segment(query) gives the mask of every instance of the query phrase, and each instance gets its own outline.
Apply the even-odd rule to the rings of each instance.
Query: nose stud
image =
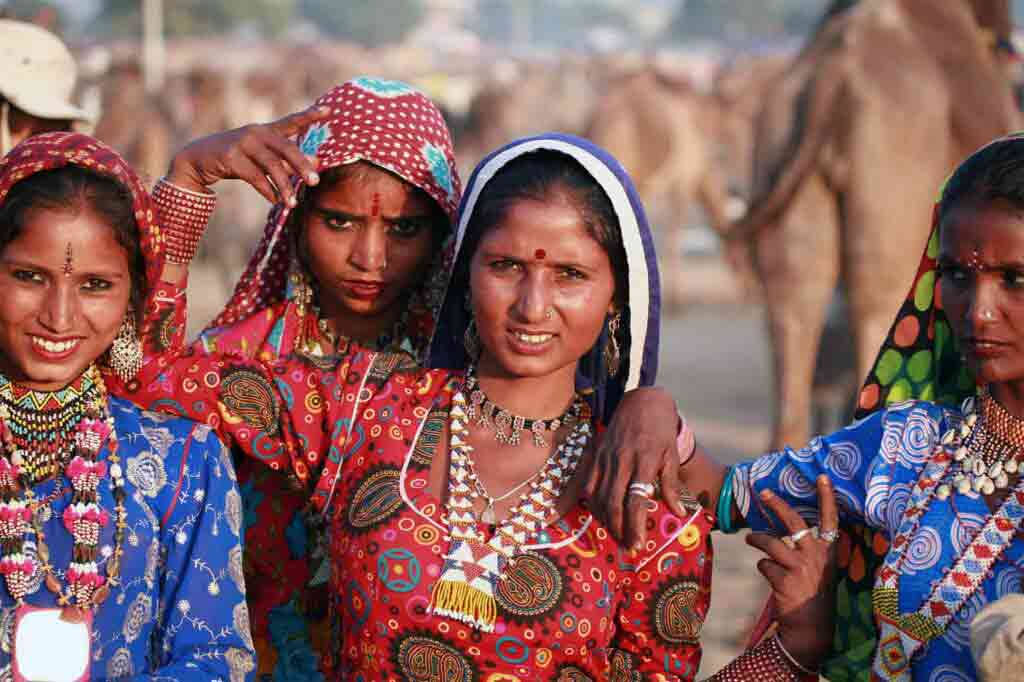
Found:
[[[993,311],[989,309],[980,311],[980,317],[985,320],[994,320],[995,316]]]
[[[553,318],[554,312],[554,308],[552,307],[548,307],[545,313],[545,319],[549,320]]]

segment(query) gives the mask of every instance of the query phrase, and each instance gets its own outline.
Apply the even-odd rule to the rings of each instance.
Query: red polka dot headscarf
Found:
[[[987,163],[982,155],[1013,145],[1012,153],[1024,156],[1024,134],[1018,133],[997,139],[977,151],[961,163],[943,186],[933,212],[931,234],[910,291],[897,316],[859,395],[856,417],[860,418],[894,403],[912,399],[934,401],[956,406],[976,390],[975,379],[960,356],[950,324],[943,310],[939,279],[936,268],[939,248],[940,208],[949,188],[956,182],[964,169],[981,162]]]
[[[440,207],[451,224],[456,213],[461,191],[450,134],[439,108],[422,93],[403,82],[366,77],[358,77],[328,91],[316,101],[316,105],[331,107],[331,116],[309,126],[298,138],[299,147],[307,155],[316,157],[320,172],[358,161],[366,161],[391,172],[428,194]],[[230,325],[284,299],[291,256],[290,207],[279,202],[270,211],[264,234],[226,307],[212,323],[212,327]],[[305,182],[295,175],[291,181],[301,202]]]

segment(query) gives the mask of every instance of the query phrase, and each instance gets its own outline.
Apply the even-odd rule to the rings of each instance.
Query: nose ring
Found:
[[[981,318],[985,320],[994,320],[995,316],[993,311],[989,309],[981,311]]]
[[[549,306],[545,312],[545,319],[549,320],[553,318],[554,312],[554,308]]]

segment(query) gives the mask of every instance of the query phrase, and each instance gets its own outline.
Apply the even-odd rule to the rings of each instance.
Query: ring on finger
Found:
[[[814,527],[804,528],[783,539],[784,544],[793,549],[799,541],[808,535],[814,535],[818,527]],[[790,542],[788,543],[784,542],[787,538]]]
[[[826,530],[821,530],[819,534],[819,538],[827,543],[831,544],[835,542],[838,538],[839,533],[837,529],[830,529]]]
[[[649,499],[651,499],[655,493],[656,489],[653,483],[639,482],[634,482],[629,485],[628,492],[631,495],[637,495]]]

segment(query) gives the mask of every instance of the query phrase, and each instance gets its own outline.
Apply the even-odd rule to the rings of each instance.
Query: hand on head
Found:
[[[172,160],[168,173],[168,179],[175,184],[192,191],[203,192],[211,185],[223,179],[240,179],[250,184],[271,203],[283,202],[294,208],[296,200],[290,177],[301,176],[307,184],[314,185],[319,181],[316,161],[304,155],[293,139],[312,124],[330,116],[329,107],[314,105],[301,112],[294,113],[269,123],[248,125],[195,140],[178,152]]]

